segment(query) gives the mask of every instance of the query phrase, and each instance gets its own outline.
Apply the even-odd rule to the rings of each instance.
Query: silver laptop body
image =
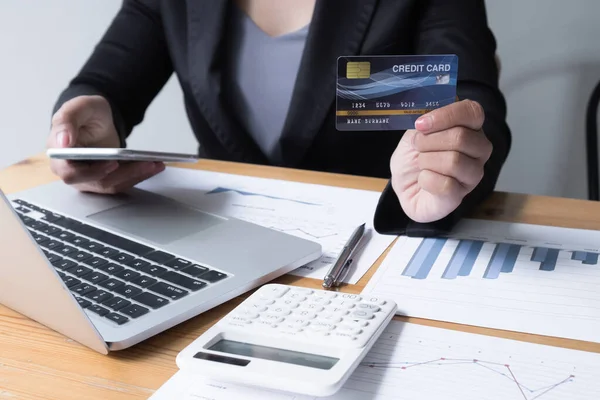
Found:
[[[158,195],[136,189],[126,194],[113,196],[82,193],[59,181],[9,196],[0,194],[0,303],[103,354],[127,348],[318,258],[322,251],[320,244],[239,220],[206,213],[192,207]]]

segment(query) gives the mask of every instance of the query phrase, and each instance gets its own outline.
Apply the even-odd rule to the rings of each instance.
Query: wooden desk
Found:
[[[105,400],[130,399],[146,399],[176,372],[175,355],[216,321],[240,302],[238,298],[129,349],[106,356],[100,355],[0,305],[0,399],[101,399]],[[600,204],[585,201],[501,193],[497,193],[473,215],[479,218],[579,228],[600,229]],[[195,165],[185,167],[288,180],[379,191],[386,185],[384,180],[210,161],[202,161]],[[49,169],[47,160],[42,156],[37,156],[0,171],[0,188],[8,194],[55,180]],[[536,336],[412,318],[407,318],[411,322],[421,324],[591,351],[600,352],[600,344]],[[277,281],[319,289],[321,282],[313,279],[284,276]],[[346,285],[340,290],[357,293],[362,290],[379,263],[381,258],[357,285]]]

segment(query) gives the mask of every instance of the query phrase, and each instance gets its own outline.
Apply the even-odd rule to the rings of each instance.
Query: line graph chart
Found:
[[[600,342],[600,265],[599,260],[600,232],[533,225],[471,220],[460,226],[447,237],[400,237],[362,293],[394,298],[399,305],[398,314],[478,326],[595,342]]]
[[[575,400],[600,398],[600,385],[595,377],[596,366],[600,359],[600,354],[582,352],[559,348],[402,322],[392,321],[341,391],[331,399],[357,400],[444,399],[479,400]]]
[[[564,379],[556,383],[538,388],[529,387],[519,381],[508,364],[494,362],[475,359],[448,358],[442,357],[437,359],[423,362],[380,363],[370,362],[361,365],[372,368],[398,368],[402,370],[428,365],[441,366],[463,365],[466,364],[478,366],[490,372],[503,377],[514,383],[521,393],[524,400],[532,400],[540,398],[543,395],[569,382],[573,382],[575,375],[570,375]]]

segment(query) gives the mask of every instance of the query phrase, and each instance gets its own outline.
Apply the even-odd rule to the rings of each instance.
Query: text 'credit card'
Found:
[[[336,94],[336,128],[341,131],[380,131],[413,129],[415,121],[422,115],[434,109],[456,102],[456,86],[458,67],[458,57],[454,55],[407,55],[405,56],[351,56],[338,58],[338,70]]]

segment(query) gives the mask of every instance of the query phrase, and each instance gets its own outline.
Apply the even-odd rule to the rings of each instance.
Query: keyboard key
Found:
[[[86,284],[87,283],[83,283],[78,285],[71,288],[69,289],[73,292],[78,295],[83,296],[96,290],[94,286]]]
[[[68,242],[70,242],[68,241],[76,236],[72,233],[65,231],[61,231],[59,232],[52,235],[52,236],[60,240]]]
[[[80,297],[76,297],[76,299],[81,307],[83,308],[87,308],[89,306],[93,304],[89,301]]]
[[[36,230],[40,230],[40,231],[46,227],[48,227],[48,225],[42,222],[38,221],[34,219],[32,219],[26,222],[25,221],[25,225],[31,228]]]
[[[129,240],[86,224],[81,224],[70,227],[70,229],[82,235],[86,236],[113,247],[141,256],[154,250],[154,249],[136,242]]]
[[[126,317],[116,313],[110,313],[104,316],[104,317],[118,324],[118,325],[122,325],[128,322],[129,320],[130,319]]]
[[[56,254],[49,253],[46,257],[50,263],[60,262],[63,258]]]
[[[169,300],[162,298],[148,292],[144,292],[131,299],[145,305],[153,309],[158,309],[169,303]]]
[[[85,266],[79,264],[74,267],[66,271],[78,277],[81,277],[93,271],[89,268]]]
[[[185,296],[189,293],[185,290],[176,287],[163,282],[159,282],[154,285],[148,287],[148,290],[164,296],[169,298],[173,300],[177,300]]]
[[[48,235],[51,235],[62,232],[63,231],[58,228],[53,226],[46,225],[45,227],[37,229],[41,232]]]
[[[63,216],[63,217],[53,222],[55,224],[64,228],[68,229],[72,229],[72,227],[79,225],[81,225],[81,222],[77,221],[74,220]]]
[[[175,256],[171,254],[160,251],[154,251],[145,255],[144,254],[144,258],[153,261],[157,263],[163,264],[175,258]]]
[[[142,267],[142,272],[146,273],[153,276],[158,277],[167,272],[167,269],[163,267],[155,265],[150,265],[143,268]]]
[[[192,276],[197,277],[208,271],[208,268],[197,265],[191,265],[181,270],[181,272],[183,272]]]
[[[136,258],[131,255],[123,253],[118,253],[109,258],[120,263],[125,264],[128,262],[129,262]]]
[[[50,240],[49,238],[43,235],[32,231],[32,236],[36,242],[36,243],[40,244]]]
[[[164,264],[165,265],[178,270],[191,266],[192,266],[193,263],[189,261],[181,259],[174,259]]]
[[[81,281],[73,277],[66,275],[63,278],[62,276],[63,281],[67,287],[67,288],[71,288],[77,285],[81,284]]]
[[[81,278],[86,280],[93,284],[100,284],[98,283],[103,282],[108,279],[109,279],[109,277],[102,273],[93,271],[85,275],[81,276]]]
[[[68,241],[74,245],[79,247],[89,242],[89,240],[85,238],[78,236],[74,236],[74,238],[70,240],[66,240]]]
[[[142,306],[132,304],[120,310],[120,312],[132,318],[137,318],[142,316],[149,312],[150,311],[146,308]]]
[[[106,289],[113,291],[118,288],[126,284],[118,279],[112,278],[98,284],[100,286]]]
[[[67,245],[63,245],[63,246],[54,250],[64,256],[66,256],[72,253],[78,251],[75,248]]]
[[[83,251],[79,251],[79,252],[69,254],[69,258],[75,259],[76,260],[80,262],[92,257],[93,256],[89,253]]]
[[[104,302],[113,298],[113,295],[105,291],[101,290],[97,290],[92,292],[85,295],[84,296],[91,300],[92,300],[97,303],[104,303]]]
[[[161,278],[174,284],[180,286],[184,287],[193,291],[196,291],[201,289],[207,285],[205,282],[199,281],[188,277],[173,271],[170,271],[161,276]]]
[[[110,311],[107,309],[99,305],[98,305],[95,304],[91,306],[87,308],[89,310],[101,316],[103,316],[109,313]]]
[[[131,281],[139,277],[141,274],[133,270],[129,269],[123,269],[123,270],[115,274],[113,274],[117,277],[122,279],[126,281]]]
[[[90,241],[81,246],[82,247],[87,250],[91,252],[98,253],[96,252],[100,251],[106,247],[96,242]]]
[[[151,264],[150,263],[141,259],[135,259],[126,263],[125,265],[129,266],[137,270],[141,270],[142,268],[147,266]]]
[[[98,266],[97,268],[109,274],[113,275],[124,269],[125,268],[121,266],[113,263],[108,263],[110,264],[106,264]]]
[[[108,247],[104,247],[104,248],[100,250],[97,254],[101,255],[107,258],[111,258],[115,255],[119,253],[119,251],[115,249]]]
[[[108,300],[103,302],[103,305],[110,308],[115,311],[117,311],[131,304],[131,302],[130,301],[117,296],[114,296],[114,297]]]
[[[32,218],[19,214],[18,215],[22,221],[26,226],[30,226],[29,225],[33,220]]]
[[[58,220],[62,218],[62,216],[58,214],[48,212],[40,219],[42,220],[53,223]]]
[[[223,279],[227,277],[227,275],[223,273],[214,270],[210,270],[202,275],[198,276],[198,278],[212,283],[214,283]]]
[[[53,263],[53,265],[57,268],[65,271],[76,266],[78,264],[77,263],[71,260],[66,259],[62,259]]]
[[[51,250],[54,248],[61,246],[63,245],[59,242],[55,240],[48,240],[50,241],[46,241],[40,244],[41,247]]]
[[[140,275],[139,277],[131,281],[134,284],[141,287],[145,288],[154,284],[158,281],[157,280],[144,275]]]
[[[125,286],[120,286],[112,290],[115,292],[122,295],[127,298],[130,298],[135,296],[142,292],[142,290],[136,287],[128,285],[123,285]]]
[[[105,264],[108,264],[108,261],[102,258],[98,257],[93,257],[85,260],[82,262],[85,264],[95,268],[99,268],[101,266]]]

